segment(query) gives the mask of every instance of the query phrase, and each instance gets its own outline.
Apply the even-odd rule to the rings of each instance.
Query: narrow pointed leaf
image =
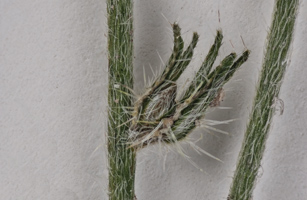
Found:
[[[195,77],[191,83],[189,87],[186,91],[184,96],[182,99],[183,101],[189,97],[194,91],[195,88],[202,82],[206,82],[207,77],[215,61],[218,54],[220,48],[222,44],[223,35],[221,30],[218,30],[215,39],[214,43],[211,47],[205,59]]]
[[[175,67],[174,68],[171,72],[171,73],[168,74],[167,79],[172,81],[176,81],[187,67],[191,60],[193,55],[194,49],[196,47],[199,37],[200,36],[196,33],[193,33],[193,36],[192,41],[185,51],[183,52],[182,56],[179,57]]]

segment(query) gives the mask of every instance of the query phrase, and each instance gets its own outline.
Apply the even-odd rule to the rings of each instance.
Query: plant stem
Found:
[[[274,102],[278,101],[278,96],[282,80],[286,67],[288,64],[288,52],[292,39],[295,21],[299,4],[299,0],[276,0],[275,5],[273,19],[267,41],[267,45],[258,87],[256,96],[254,100],[252,111],[249,124],[248,124],[233,180],[228,199],[235,200],[248,200],[252,199],[252,194],[263,154],[268,133],[274,112]]]
[[[109,29],[108,34],[109,68],[109,84],[108,99],[109,109],[108,113],[109,117],[108,124],[108,150],[109,172],[109,200],[133,200],[134,198],[135,161],[135,152],[133,148],[128,148],[127,145],[129,124],[124,125],[131,117],[125,108],[133,106],[132,105],[131,91],[127,88],[133,88],[133,29],[132,12],[133,4],[132,0],[107,0],[108,20],[108,25]]]

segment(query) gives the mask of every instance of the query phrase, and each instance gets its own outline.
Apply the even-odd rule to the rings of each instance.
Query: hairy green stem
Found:
[[[267,46],[262,68],[261,74],[256,96],[254,100],[252,111],[249,124],[248,124],[233,180],[228,199],[235,200],[251,200],[253,190],[263,155],[266,140],[274,111],[274,105],[278,101],[278,96],[282,80],[286,67],[288,64],[288,52],[292,39],[295,21],[299,4],[299,0],[276,0],[275,5],[273,19],[267,41]]]
[[[132,12],[133,4],[132,0],[107,0],[108,22],[108,28],[109,26],[108,37],[109,65],[109,82],[108,99],[109,109],[108,113],[109,117],[108,124],[108,150],[109,172],[109,200],[134,200],[134,195],[135,161],[135,150],[127,147],[129,124],[124,124],[132,117],[124,108],[132,106],[132,100],[129,88],[133,88],[133,29]]]

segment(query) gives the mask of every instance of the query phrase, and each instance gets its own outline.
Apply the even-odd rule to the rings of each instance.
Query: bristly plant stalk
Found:
[[[256,97],[255,97],[249,123],[245,135],[232,184],[228,198],[230,200],[251,200],[254,187],[263,154],[265,148],[265,144],[272,119],[275,111],[274,106],[279,101],[278,97],[282,80],[288,63],[288,53],[292,39],[299,2],[299,0],[276,0],[275,5],[272,24],[270,30],[267,41],[267,45],[258,87]]]
[[[133,88],[133,23],[132,18],[133,0],[107,0],[108,24],[108,37],[109,79],[108,102],[109,106],[108,115],[108,150],[109,172],[109,200],[134,200],[135,163],[135,152],[133,148],[127,148],[129,125],[121,125],[130,120],[130,115],[125,108],[132,106],[132,96],[129,88]]]

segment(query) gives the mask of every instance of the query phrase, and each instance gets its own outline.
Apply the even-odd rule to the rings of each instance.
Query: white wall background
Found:
[[[0,200],[94,200],[107,199],[107,168],[105,147],[106,127],[107,75],[107,49],[106,2],[97,0],[82,1],[78,0],[0,0],[0,179]],[[182,85],[199,67],[213,41],[216,28],[222,28],[224,35],[224,43],[219,61],[231,51],[241,52],[244,48],[241,37],[252,52],[249,60],[226,87],[226,97],[222,105],[232,107],[231,110],[212,109],[207,117],[214,120],[240,119],[230,124],[217,127],[230,133],[230,137],[218,133],[208,134],[208,130],[197,130],[192,134],[192,138],[204,137],[197,145],[225,161],[220,163],[204,155],[199,155],[186,145],[186,151],[198,168],[194,167],[189,161],[177,153],[165,150],[161,153],[155,146],[139,152],[136,179],[136,193],[139,200],[215,200],[226,199],[254,94],[263,55],[264,44],[271,19],[273,1],[235,0],[229,1],[205,0],[155,0],[135,0],[135,63],[136,89],[140,91],[143,87],[142,68],[151,76],[150,64],[157,72],[162,66],[158,53],[165,62],[171,52],[172,40],[169,22],[179,21],[186,42],[190,41],[193,31],[197,31],[201,38],[196,50],[196,55],[187,72],[179,81]],[[255,190],[254,200],[307,200],[307,113],[307,74],[306,70],[307,40],[307,15],[306,0],[301,0],[300,12],[298,16],[292,51],[291,63],[285,77],[280,96],[285,105],[283,115],[276,114],[268,142],[257,186]]]

